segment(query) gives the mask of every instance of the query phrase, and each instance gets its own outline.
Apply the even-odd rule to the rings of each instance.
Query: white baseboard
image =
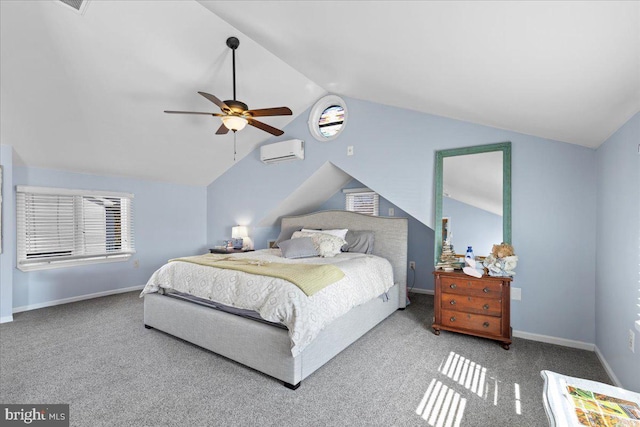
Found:
[[[29,305],[13,308],[13,314],[17,313],[27,311],[74,302],[106,296],[138,290],[142,290],[145,285],[140,285],[127,288],[116,289],[107,291],[84,295],[68,298]]]
[[[515,330],[511,333],[515,337],[558,345],[591,351],[597,351],[595,344],[574,340],[538,334]],[[434,291],[425,289],[414,288],[408,292],[410,293],[434,295]],[[605,366],[610,376],[612,375],[612,371]],[[599,354],[598,356],[600,357],[604,365],[604,358]],[[615,375],[611,378],[614,379]]]
[[[515,337],[526,339],[534,341],[542,342],[564,346],[574,348],[586,350],[591,351],[595,351],[595,344],[574,340],[532,333],[521,331],[513,330],[512,335]]]
[[[425,294],[434,295],[434,290],[422,289],[418,288],[414,288],[407,291],[410,293]]]
[[[11,315],[9,316],[0,317],[0,323],[5,323],[12,322],[13,320],[13,316]]]
[[[601,352],[597,346],[595,346],[595,352],[597,356],[604,368],[608,375],[615,385],[619,387],[623,387],[621,382],[619,380]]]

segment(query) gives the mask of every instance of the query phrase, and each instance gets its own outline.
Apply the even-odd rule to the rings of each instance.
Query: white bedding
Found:
[[[344,272],[345,277],[311,296],[307,296],[295,285],[282,279],[255,275],[233,270],[221,269],[184,262],[170,262],[154,272],[140,295],[158,292],[160,288],[182,292],[230,306],[257,311],[264,320],[281,323],[287,326],[292,343],[291,351],[295,358],[318,334],[325,326],[354,307],[375,298],[388,291],[394,284],[391,264],[385,259],[377,256],[357,253],[342,253],[332,258],[322,258],[288,259],[281,257],[279,249],[268,249],[257,251],[231,255],[245,258],[282,263],[334,264]]]

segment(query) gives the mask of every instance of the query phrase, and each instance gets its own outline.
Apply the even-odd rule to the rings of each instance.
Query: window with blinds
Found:
[[[376,193],[368,189],[345,189],[344,192],[345,192],[346,210],[375,216],[379,216],[379,195]]]
[[[132,194],[95,191],[72,190],[53,188],[17,186],[17,260],[18,268],[25,271],[76,265],[90,263],[127,260],[134,252]]]

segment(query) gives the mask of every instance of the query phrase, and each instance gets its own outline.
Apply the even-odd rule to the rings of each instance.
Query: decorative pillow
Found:
[[[374,231],[355,231],[349,230],[346,235],[345,239],[347,243],[342,247],[342,252],[355,252],[359,253],[370,254],[373,252],[374,240]]]
[[[318,253],[322,257],[332,257],[340,253],[342,246],[346,244],[346,241],[342,238],[329,234],[297,231],[293,233],[292,239],[297,239],[307,237],[311,238]]]
[[[348,229],[337,229],[317,230],[302,228],[301,232],[322,233],[323,233],[339,237],[343,239],[345,239]]]
[[[302,227],[294,226],[290,227],[288,227],[282,228],[280,233],[274,245],[274,247],[279,247],[279,244],[284,241],[287,240],[291,239],[293,233],[302,229]]]
[[[280,242],[279,247],[281,250],[283,257],[292,259],[297,258],[315,257],[319,255],[312,238],[308,237],[301,238],[291,239]]]

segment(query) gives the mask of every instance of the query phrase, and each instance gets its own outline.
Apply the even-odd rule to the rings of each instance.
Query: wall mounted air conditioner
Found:
[[[260,158],[263,163],[267,164],[299,159],[304,160],[304,141],[297,139],[293,139],[265,145],[260,147]]]

